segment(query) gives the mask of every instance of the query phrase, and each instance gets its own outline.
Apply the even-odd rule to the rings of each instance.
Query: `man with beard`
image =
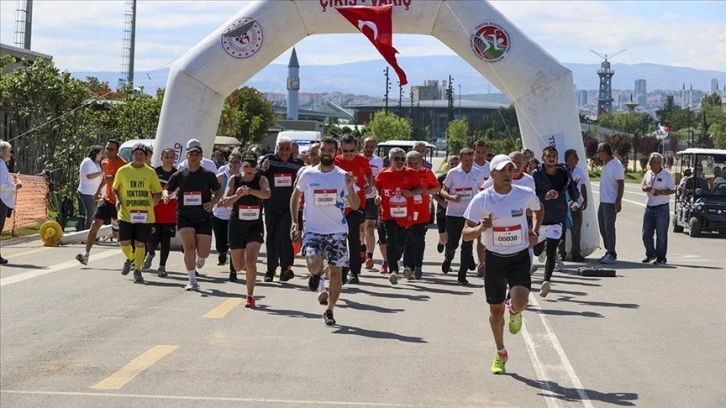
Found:
[[[357,194],[353,175],[342,170],[334,165],[334,158],[337,151],[337,142],[331,138],[323,138],[321,142],[321,160],[319,165],[301,172],[289,202],[289,209],[291,217],[297,215],[301,196],[305,195],[304,222],[304,235],[302,239],[302,251],[306,259],[308,269],[311,274],[307,285],[311,291],[322,291],[321,279],[324,267],[323,262],[327,261],[329,273],[329,297],[326,302],[320,301],[328,304],[323,316],[325,324],[330,326],[335,325],[333,310],[339,297],[342,285],[342,268],[349,265],[349,255],[346,243],[346,235],[348,231],[347,221],[344,215],[345,199],[352,210],[357,210],[361,202]],[[292,223],[290,231],[291,239],[297,242],[300,238],[300,232],[296,223]]]

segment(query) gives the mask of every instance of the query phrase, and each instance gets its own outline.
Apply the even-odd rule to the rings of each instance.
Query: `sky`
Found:
[[[627,51],[612,58],[613,63],[653,63],[726,72],[726,1],[708,1],[491,1],[494,6],[528,36],[562,63],[599,63],[600,59],[589,50],[611,55],[623,49]],[[32,50],[52,55],[55,63],[60,69],[71,71],[121,71],[123,62],[123,35],[126,0],[92,1],[34,0]],[[136,71],[152,71],[165,68],[246,6],[246,1],[208,1],[137,0],[137,28]],[[331,35],[308,36],[296,45],[300,64],[333,64],[382,59],[365,37],[359,34]],[[394,34],[393,43],[401,56],[454,55],[456,54],[432,36]],[[0,43],[14,45],[17,0],[0,0]],[[273,63],[287,64],[290,53],[289,49]]]

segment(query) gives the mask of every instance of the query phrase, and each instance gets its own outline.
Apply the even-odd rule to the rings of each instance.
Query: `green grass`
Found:
[[[9,231],[3,232],[0,236],[0,241],[4,241],[12,238],[21,237],[37,234],[39,233],[40,225],[42,224],[37,224],[37,225],[27,228],[16,230],[12,236]]]
[[[640,172],[625,172],[624,182],[637,184],[641,183],[644,173]],[[589,170],[589,177],[591,181],[600,181],[600,177],[601,173],[598,171]]]

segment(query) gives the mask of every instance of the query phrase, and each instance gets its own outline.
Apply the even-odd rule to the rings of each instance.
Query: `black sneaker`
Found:
[[[442,271],[444,274],[448,274],[451,270],[450,268],[451,264],[452,261],[448,259],[445,258],[443,262],[441,267]]]
[[[469,281],[465,278],[463,279],[458,279],[458,283],[463,286],[467,286],[469,285]]]
[[[121,274],[124,275],[124,276],[129,274],[131,270],[131,266],[132,266],[134,261],[125,260],[122,269]]]
[[[437,249],[438,253],[443,253],[444,249],[445,249],[445,245],[440,243],[438,244],[437,245]]]
[[[229,281],[232,282],[236,282],[238,280],[237,277],[237,273],[235,272],[230,272],[229,275]]]
[[[347,281],[348,284],[358,284],[360,283],[359,279],[357,275],[352,275]]]
[[[332,311],[326,311],[323,316],[324,321],[326,325],[331,326],[336,324],[333,313]]]
[[[273,282],[274,278],[273,276],[266,275],[264,278],[264,282]]]
[[[200,276],[198,272],[198,271],[195,270],[195,277],[199,277]]]
[[[656,259],[653,263],[655,265],[663,265],[667,264],[667,259],[665,258],[658,258],[660,259]]]
[[[319,275],[310,274],[308,281],[308,287],[311,291],[316,292],[318,288],[320,282],[321,276]]]
[[[218,254],[218,266],[222,266],[226,264],[227,258],[227,254],[224,252]]]
[[[414,270],[414,278],[418,280],[422,279],[422,267],[415,267]]]
[[[654,256],[647,256],[640,262],[645,263],[649,263],[657,258]],[[656,260],[656,265],[658,262],[658,260]]]
[[[281,271],[280,280],[281,282],[285,282],[290,280],[290,279],[294,278],[295,275],[292,270],[289,269],[282,272]]]
[[[134,279],[134,283],[144,283],[144,278],[143,280],[142,274],[140,270],[135,270],[133,274]]]
[[[586,258],[581,255],[577,255],[572,257],[572,262],[583,263],[581,262],[586,262]]]

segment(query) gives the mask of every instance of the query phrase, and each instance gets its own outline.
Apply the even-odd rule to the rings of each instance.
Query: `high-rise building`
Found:
[[[719,89],[718,88],[718,79],[716,78],[712,78],[710,84],[710,93],[718,93]]]
[[[645,79],[636,79],[635,82],[634,92],[635,96],[643,95],[647,95],[647,84]]]
[[[587,90],[578,90],[576,91],[577,103],[577,107],[581,107],[587,104],[588,100],[588,94]]]

